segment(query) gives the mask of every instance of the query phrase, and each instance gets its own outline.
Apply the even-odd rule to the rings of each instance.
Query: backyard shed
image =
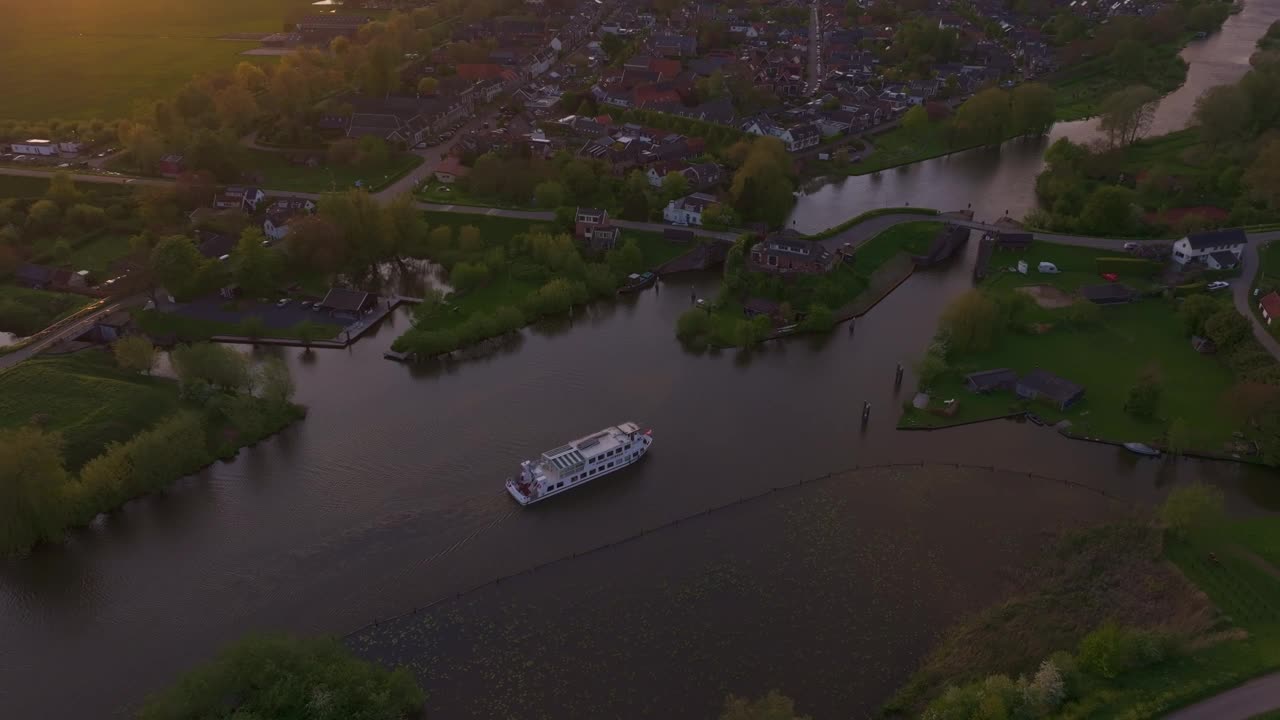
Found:
[[[1012,390],[1017,382],[1017,374],[1010,368],[999,368],[972,373],[966,376],[966,384],[970,390],[976,393],[985,393],[1000,390]]]
[[[1065,410],[1080,400],[1085,392],[1085,388],[1077,384],[1041,369],[1036,369],[1019,379],[1016,385],[1016,392],[1020,397],[1031,400],[1041,399],[1054,405],[1061,410]]]
[[[1105,283],[1105,284],[1085,286],[1080,288],[1081,295],[1086,299],[1096,304],[1103,305],[1121,304],[1133,302],[1138,296],[1137,291],[1130,287],[1121,283]]]
[[[355,319],[376,304],[377,298],[369,293],[345,288],[331,288],[321,302],[319,307],[329,311],[332,316],[342,318]]]

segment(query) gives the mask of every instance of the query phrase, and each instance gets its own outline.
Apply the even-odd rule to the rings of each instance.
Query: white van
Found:
[[[1038,265],[1038,271],[1042,273],[1052,274],[1056,274],[1060,272],[1055,264],[1051,262],[1040,262]]]

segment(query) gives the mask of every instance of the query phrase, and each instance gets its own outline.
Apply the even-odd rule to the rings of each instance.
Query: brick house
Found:
[[[767,272],[786,274],[819,274],[829,272],[834,264],[834,256],[819,242],[807,239],[792,230],[784,230],[770,235],[753,245],[750,251],[750,265],[752,269]]]

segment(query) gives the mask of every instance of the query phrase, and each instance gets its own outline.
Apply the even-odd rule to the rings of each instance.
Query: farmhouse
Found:
[[[764,240],[752,246],[750,254],[750,263],[753,269],[767,272],[787,274],[793,273],[810,274],[819,274],[828,272],[833,266],[834,256],[819,242],[805,238],[793,230],[784,230],[770,235]]]
[[[1173,248],[1173,260],[1182,265],[1198,261],[1214,269],[1235,267],[1249,238],[1241,228],[1232,228],[1191,234],[1175,242]]]
[[[1053,405],[1064,411],[1084,397],[1085,389],[1081,386],[1041,369],[1035,369],[1017,381],[1015,389],[1018,396],[1030,400],[1040,399]]]

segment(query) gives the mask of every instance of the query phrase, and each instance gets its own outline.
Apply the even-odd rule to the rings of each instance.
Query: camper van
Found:
[[[1051,262],[1040,262],[1038,265],[1038,271],[1042,273],[1052,274],[1056,274],[1060,272],[1055,264]]]

